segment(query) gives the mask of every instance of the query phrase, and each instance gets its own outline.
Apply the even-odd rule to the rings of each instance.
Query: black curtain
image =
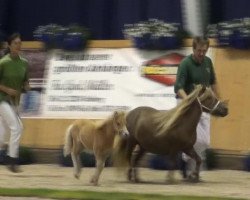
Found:
[[[53,23],[59,24],[65,26],[74,23],[88,27],[91,31],[94,39],[123,39],[123,32],[124,24],[129,24],[136,23],[143,20],[147,20],[151,18],[155,18],[169,22],[173,22],[182,24],[181,5],[181,0],[0,0],[0,30],[6,35],[17,31],[21,33],[23,40],[33,40],[33,32],[37,26]],[[222,21],[245,17],[250,17],[250,0],[210,0],[210,23],[216,23]]]
[[[211,11],[210,16],[210,22],[212,23],[216,23],[224,21],[228,21],[230,20],[242,18],[246,17],[250,17],[250,1],[248,0],[210,0]]]
[[[87,27],[92,31],[93,39],[123,39],[123,35],[122,30],[125,24],[130,23],[134,23],[151,18],[155,18],[163,20],[167,22],[173,22],[182,23],[181,14],[181,5],[180,0],[34,0],[0,0],[0,20],[1,30],[7,35],[16,31],[21,33],[23,40],[33,40],[33,32],[37,26],[54,23],[66,26],[72,23],[76,23]]]

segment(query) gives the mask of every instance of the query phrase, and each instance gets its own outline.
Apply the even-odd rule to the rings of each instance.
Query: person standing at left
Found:
[[[5,137],[6,133],[10,133],[10,136],[7,154],[7,164],[9,170],[15,173],[20,172],[18,164],[19,150],[19,145],[23,128],[22,123],[18,114],[18,107],[21,93],[30,89],[28,75],[28,63],[26,59],[22,58],[20,54],[22,41],[19,33],[11,34],[7,40],[8,50],[5,56],[1,58],[0,63],[0,148],[3,148],[5,141]]]

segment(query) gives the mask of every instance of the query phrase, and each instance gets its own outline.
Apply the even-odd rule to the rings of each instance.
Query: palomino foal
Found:
[[[65,138],[64,151],[64,156],[70,154],[73,162],[74,170],[74,175],[77,180],[80,176],[81,170],[81,166],[80,153],[85,150],[90,150],[94,153],[96,161],[96,167],[94,175],[92,177],[91,181],[94,185],[98,184],[99,177],[105,165],[105,161],[110,154],[112,150],[114,141],[114,138],[118,133],[120,136],[128,134],[126,127],[126,116],[125,112],[119,111],[115,111],[109,118],[102,120],[81,119],[73,122],[68,128],[66,132]]]

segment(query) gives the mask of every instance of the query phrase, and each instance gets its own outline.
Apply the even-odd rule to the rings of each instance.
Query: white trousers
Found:
[[[11,105],[4,101],[1,101],[0,104],[0,147],[1,149],[4,145],[5,141],[7,137],[7,133],[11,134],[10,135],[8,150],[7,154],[11,157],[15,158],[19,157],[19,146],[21,135],[23,131],[23,125],[19,117],[15,111],[15,110]]]
[[[197,138],[195,143],[194,145],[194,149],[199,156],[200,156],[202,160],[205,160],[205,151],[210,145],[210,114],[203,112],[198,123],[196,130],[197,134]],[[195,161],[194,161],[188,156],[184,153],[183,152],[182,156],[185,161],[188,162],[188,169],[192,170],[193,169],[195,165]],[[177,103],[181,103],[181,99],[177,99]]]
[[[199,121],[196,129],[197,133],[197,137],[196,141],[194,145],[194,148],[196,152],[201,158],[203,161],[205,158],[205,151],[210,145],[210,114],[203,112]],[[185,154],[184,153],[183,158],[186,162],[187,161],[191,158]]]

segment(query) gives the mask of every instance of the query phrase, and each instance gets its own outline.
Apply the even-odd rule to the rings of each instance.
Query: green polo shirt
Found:
[[[11,88],[16,90],[20,92],[20,95],[24,85],[24,81],[28,81],[27,68],[28,70],[28,64],[27,60],[19,56],[20,57],[15,58],[11,58],[9,54],[7,54],[1,59],[0,60],[0,84]],[[1,91],[0,92],[0,101],[5,100],[9,98],[5,92]]]
[[[194,85],[200,84],[208,86],[215,84],[215,74],[212,62],[210,58],[206,56],[201,64],[195,62],[191,55],[188,56],[182,60],[178,68],[176,82],[174,86],[174,90],[176,94],[177,93],[179,89],[183,89],[187,94],[190,94],[194,88]]]

